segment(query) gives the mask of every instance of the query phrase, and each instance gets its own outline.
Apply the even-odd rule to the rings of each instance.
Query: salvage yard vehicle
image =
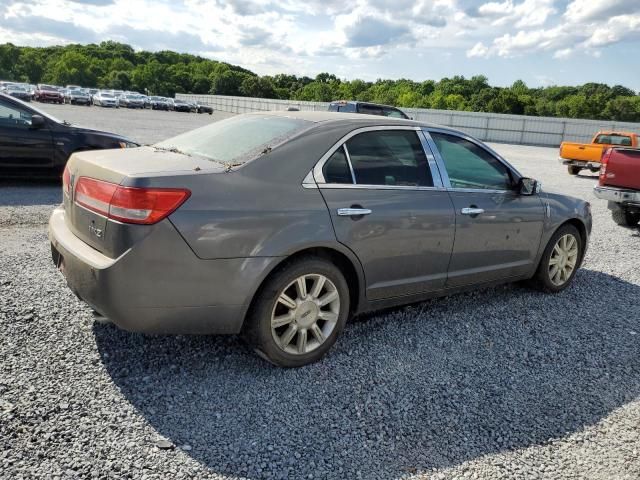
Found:
[[[195,102],[195,110],[198,114],[207,113],[212,116],[214,109],[210,106],[206,105]]]
[[[150,98],[149,96],[150,105],[152,110],[164,110],[168,111],[170,109],[170,105],[165,97],[155,96],[151,96]]]
[[[64,102],[72,105],[76,105],[80,104],[88,106],[92,105],[91,104],[91,97],[88,93],[81,89],[67,89],[67,90],[64,96]]]
[[[136,146],[138,144],[121,136],[105,132],[79,127],[58,119],[23,102],[0,93],[0,176],[60,176],[68,158],[72,153],[85,150],[124,148]]]
[[[97,106],[106,107],[119,108],[119,104],[118,100],[112,93],[100,91],[95,95],[93,97],[93,104]]]
[[[178,99],[174,99],[173,102],[173,110],[179,112],[190,112],[193,110],[195,110],[195,106],[183,100]]]
[[[543,191],[535,180],[524,177],[504,159],[481,142],[458,131],[424,123],[368,115],[321,112],[267,112],[234,116],[154,145],[118,151],[80,152],[72,156],[63,175],[63,204],[53,212],[48,226],[54,262],[65,277],[70,288],[97,312],[129,331],[164,333],[219,334],[242,333],[260,355],[279,366],[294,367],[317,361],[331,348],[349,317],[363,312],[410,303],[488,285],[525,280],[545,292],[560,292],[570,285],[584,257],[592,224],[589,202]]]
[[[618,147],[608,149],[605,153],[602,160],[602,167],[599,178],[599,183],[594,189],[595,196],[608,201],[608,207],[611,211],[614,222],[622,226],[636,226],[640,221],[640,149]]]
[[[141,109],[145,108],[144,98],[140,95],[132,94],[123,94],[119,99],[119,106],[129,108],[136,108]]]
[[[41,102],[47,102],[58,103],[62,104],[64,101],[64,97],[62,93],[57,90],[54,86],[39,84],[35,92],[35,100]]]
[[[9,85],[5,91],[6,94],[24,101],[29,102],[31,101],[31,94],[25,87],[18,85]]]
[[[589,144],[585,144],[570,142],[562,142],[560,149],[559,160],[562,164],[567,165],[568,173],[572,175],[576,175],[583,169],[588,169],[594,172],[599,171],[601,166],[601,159],[605,151],[609,148],[615,146],[623,146],[636,147],[640,146],[638,136],[638,134],[629,132],[620,132],[602,131],[597,133]]]
[[[396,107],[365,102],[353,101],[336,101],[330,103],[328,110],[333,112],[356,113],[375,115],[379,115],[389,117],[406,119],[410,119],[406,114]]]

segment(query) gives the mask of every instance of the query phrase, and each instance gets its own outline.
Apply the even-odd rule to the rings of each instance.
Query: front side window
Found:
[[[6,127],[31,127],[31,122],[32,114],[3,101],[0,101],[0,125]]]
[[[462,138],[452,135],[431,132],[430,134],[436,144],[445,165],[452,188],[484,189],[499,190],[509,190],[513,188],[513,182],[509,169],[501,162],[488,152],[474,143]]]
[[[415,131],[409,130],[382,130],[362,133],[348,140],[346,144],[357,184],[372,185],[401,186],[433,186],[433,181],[422,145]]]

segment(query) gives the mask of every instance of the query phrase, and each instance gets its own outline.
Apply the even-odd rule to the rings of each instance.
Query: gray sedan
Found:
[[[541,191],[537,181],[526,178],[490,148],[459,131],[418,122],[365,115],[322,112],[275,112],[241,115],[217,122],[152,146],[121,150],[78,152],[70,158],[63,179],[63,203],[51,216],[49,230],[54,262],[64,274],[71,289],[92,308],[126,330],[157,333],[243,334],[261,356],[281,366],[300,366],[318,360],[330,349],[349,317],[363,312],[410,303],[492,284],[523,280],[551,294],[569,286],[583,260],[591,228],[590,205],[582,200]]]

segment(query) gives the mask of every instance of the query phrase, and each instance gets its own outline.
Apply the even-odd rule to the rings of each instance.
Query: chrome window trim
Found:
[[[482,149],[501,163],[511,172],[516,180],[523,177],[511,164],[491,148],[483,144],[478,140],[464,133],[443,128],[423,127],[422,131],[429,145],[433,151],[437,164],[440,169],[444,183],[448,191],[455,192],[482,193],[489,193],[493,194],[502,193],[515,193],[517,190],[487,189],[466,188],[452,187],[444,161],[430,132],[439,133],[456,137],[461,138],[470,142]]]
[[[370,190],[388,190],[411,191],[447,191],[447,189],[443,187],[412,186],[384,185],[360,184],[348,184],[328,183],[326,184],[318,184],[317,188],[322,189],[347,189]]]
[[[356,179],[349,152],[345,141],[345,143],[342,144],[343,150],[345,154],[349,168],[351,175],[352,180],[352,184],[357,184]]]
[[[390,126],[378,126],[362,127],[354,130],[345,135],[337,142],[323,155],[310,172],[315,180],[315,187],[307,186],[303,183],[303,187],[307,188],[334,189],[362,189],[377,190],[428,191],[445,191],[444,185],[441,176],[440,171],[433,155],[431,148],[427,148],[422,135],[423,127],[417,127],[405,125]],[[357,184],[349,152],[347,147],[346,142],[355,136],[362,133],[374,131],[387,131],[390,130],[403,130],[415,132],[423,148],[431,174],[434,186],[410,186]],[[347,159],[352,176],[353,184],[326,183],[322,170],[325,164],[340,147],[342,147],[347,157]],[[309,173],[305,179],[306,181],[309,177]]]

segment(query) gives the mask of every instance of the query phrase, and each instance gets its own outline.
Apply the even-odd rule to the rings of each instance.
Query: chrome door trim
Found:
[[[354,171],[352,164],[350,155],[345,141],[342,145],[348,164],[353,184],[357,184]]]
[[[388,185],[351,184],[343,184],[333,183],[331,184],[320,184],[312,188],[327,189],[355,189],[364,190],[362,189],[371,190],[388,190],[411,191],[447,191],[447,189],[443,187],[408,186]]]
[[[451,189],[451,185],[450,181],[444,162],[438,149],[433,139],[429,133],[430,132],[423,127],[421,130],[427,144],[427,145],[431,151],[440,176],[443,187],[447,189]]]

